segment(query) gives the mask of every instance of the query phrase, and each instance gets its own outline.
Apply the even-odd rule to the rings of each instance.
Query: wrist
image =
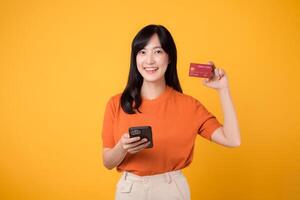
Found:
[[[120,141],[116,144],[116,148],[124,154],[128,153],[127,152],[123,147]]]
[[[218,92],[221,93],[229,93],[230,92],[229,87],[226,87],[218,89]]]

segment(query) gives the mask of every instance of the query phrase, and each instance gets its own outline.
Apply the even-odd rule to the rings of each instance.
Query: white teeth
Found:
[[[159,68],[143,68],[147,71],[155,71]]]

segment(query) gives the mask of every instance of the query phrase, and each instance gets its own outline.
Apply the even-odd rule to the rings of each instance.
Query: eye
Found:
[[[145,54],[147,52],[145,50],[141,50],[137,53],[141,54]]]
[[[158,50],[154,53],[160,54],[164,52],[162,50]]]

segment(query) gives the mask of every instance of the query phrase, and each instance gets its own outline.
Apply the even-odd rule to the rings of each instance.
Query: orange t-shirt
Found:
[[[107,104],[104,116],[103,127],[102,131],[103,147],[113,148],[124,133],[128,133],[129,127],[138,126],[151,126],[152,130],[153,148],[144,149],[136,154],[127,153],[123,161],[117,167],[117,171],[127,171],[141,176],[157,174],[184,168],[190,164],[192,160],[194,144],[197,134],[199,134],[210,141],[212,133],[218,128],[222,126],[214,116],[196,99],[191,96],[181,93],[168,86],[160,96],[152,100],[142,98],[142,103],[139,109],[142,113],[128,114],[124,112],[120,105],[120,101],[121,93],[111,97]]]

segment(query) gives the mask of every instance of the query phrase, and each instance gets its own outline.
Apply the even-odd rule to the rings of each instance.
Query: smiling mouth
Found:
[[[156,67],[144,67],[143,69],[148,72],[152,72],[152,73],[158,70],[160,68]]]

